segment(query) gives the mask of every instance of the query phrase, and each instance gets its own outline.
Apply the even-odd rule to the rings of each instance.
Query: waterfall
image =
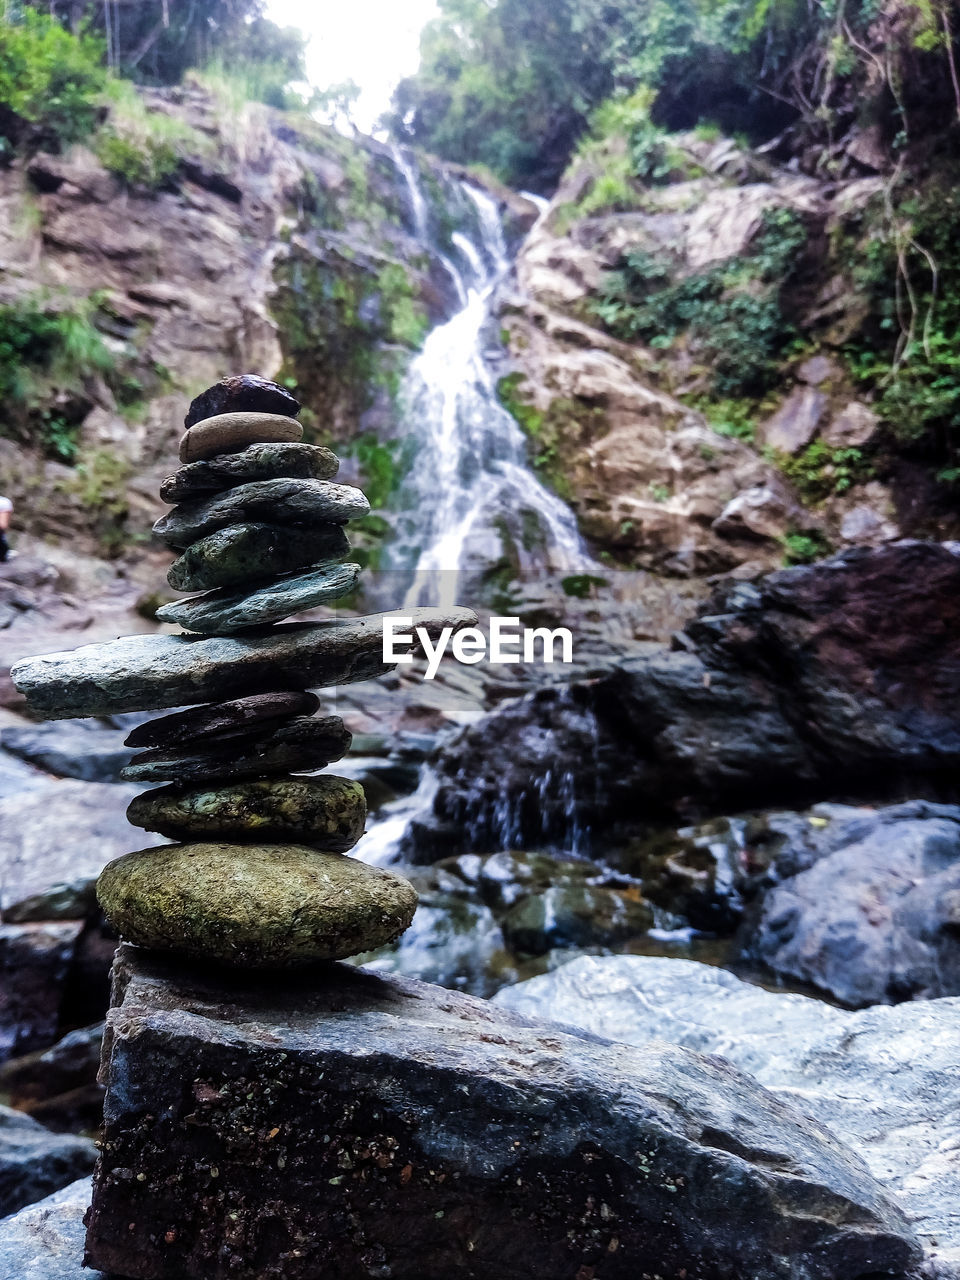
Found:
[[[540,483],[527,463],[525,438],[519,424],[501,404],[486,357],[494,293],[511,268],[497,204],[490,195],[466,182],[457,183],[465,215],[462,227],[450,237],[451,253],[443,252],[431,237],[430,210],[413,163],[399,146],[392,147],[392,158],[405,187],[413,236],[446,270],[460,303],[459,311],[430,331],[401,388],[402,437],[411,444],[412,465],[402,484],[393,541],[387,550],[387,567],[412,575],[403,606],[459,604],[463,573],[496,565],[508,554],[520,572],[580,572],[594,566],[583,546],[572,511]],[[378,866],[393,861],[411,820],[431,808],[437,782],[428,768],[416,793],[389,806],[357,847],[356,855]],[[510,824],[504,819],[504,839]]]
[[[451,319],[433,329],[410,368],[401,391],[404,439],[411,441],[412,466],[401,487],[395,539],[388,555],[391,567],[415,571],[404,605],[455,603],[463,570],[488,568],[508,556],[522,574],[538,570],[574,572],[590,566],[571,510],[541,484],[527,464],[525,436],[515,419],[499,402],[494,379],[485,357],[493,297],[510,266],[497,204],[490,195],[467,183],[458,184],[473,219],[450,238],[455,254],[438,254],[463,305]],[[406,186],[415,234],[431,252],[427,204],[414,169],[398,147],[394,159]]]

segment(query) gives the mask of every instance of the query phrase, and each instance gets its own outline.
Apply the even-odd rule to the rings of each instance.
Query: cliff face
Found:
[[[195,81],[181,88],[139,94],[148,118],[163,117],[202,143],[159,183],[149,184],[112,172],[90,151],[78,146],[63,156],[37,154],[0,171],[0,349],[29,323],[35,355],[52,321],[58,346],[36,369],[24,366],[22,384],[0,420],[0,490],[15,499],[18,528],[44,539],[69,541],[74,551],[137,559],[150,524],[163,511],[156,496],[158,478],[172,466],[186,402],[229,369],[250,368],[300,388],[310,438],[344,441],[389,421],[399,377],[432,321],[455,305],[448,279],[416,237],[408,187],[389,150],[367,138],[348,139],[310,120],[224,99]],[[418,161],[427,195],[424,223],[440,249],[456,225],[458,185],[441,167]]]
[[[943,489],[890,448],[890,427],[865,392],[851,352],[868,316],[861,264],[884,192],[883,179],[864,168],[860,178],[826,182],[775,165],[725,139],[686,134],[670,140],[669,163],[646,181],[624,181],[616,147],[577,160],[520,253],[517,295],[504,300],[503,319],[513,366],[500,391],[530,436],[535,466],[574,505],[583,529],[610,563],[688,576],[816,558],[831,549],[876,545],[906,533],[954,536]]]

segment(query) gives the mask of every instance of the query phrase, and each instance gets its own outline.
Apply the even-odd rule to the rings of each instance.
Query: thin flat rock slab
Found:
[[[194,782],[241,780],[268,777],[272,775],[319,770],[343,756],[349,749],[352,736],[338,716],[315,718],[299,718],[289,721],[267,734],[251,734],[229,740],[220,749],[214,740],[192,752],[186,749],[178,752],[162,748],[138,754],[121,773],[122,780],[140,782],[176,782],[182,785]]]
[[[307,691],[273,691],[193,709],[149,721],[134,728],[125,740],[125,745],[134,748],[175,747],[246,730],[259,728],[266,724],[296,717],[313,715],[320,705],[319,697]]]
[[[118,953],[105,1049],[106,1129],[87,1235],[87,1263],[138,1280],[352,1280],[376,1274],[398,1280],[576,1280],[637,1280],[644,1275],[675,1280],[850,1280],[909,1272],[921,1255],[910,1226],[850,1149],[725,1060],[664,1043],[635,1048],[577,1035],[456,992],[337,964],[271,980],[259,975],[204,972],[123,946]]]
[[[224,378],[196,397],[191,403],[184,420],[184,425],[186,429],[206,419],[228,413],[241,412],[251,412],[296,417],[300,410],[300,403],[287,388],[255,374],[242,374]]]
[[[287,778],[248,782],[230,786],[184,788],[176,786],[153,789],[133,799],[126,813],[130,824],[180,840],[288,841],[339,854],[351,849],[363,834],[367,807],[361,784],[329,774],[314,778]]]
[[[129,854],[106,866],[96,888],[101,907],[121,937],[142,947],[246,969],[287,969],[357,954],[392,942],[410,925],[417,905],[417,891],[402,877],[343,856],[292,844],[243,845],[199,842],[158,847]]]
[[[199,540],[184,551],[168,570],[167,579],[172,588],[183,591],[203,591],[215,589],[248,587],[292,572],[343,559],[349,552],[350,546],[342,527],[338,525],[304,528],[263,523],[245,523],[227,527]]]
[[[153,534],[169,546],[181,550],[198,540],[222,528],[241,523],[262,521],[312,527],[318,525],[341,524],[368,514],[370,509],[368,501],[359,489],[325,481],[282,478],[240,485],[221,494],[198,501],[177,505],[153,525]]]
[[[303,425],[290,417],[261,413],[225,413],[204,420],[189,428],[181,438],[179,446],[179,458],[182,463],[196,462],[222,453],[237,452],[251,444],[274,442],[300,442],[303,434]]]
[[[238,453],[224,454],[186,465],[160,483],[160,498],[169,504],[198,499],[252,481],[260,481],[283,477],[306,479],[330,480],[339,470],[339,459],[326,447],[301,443],[264,443],[250,446]]]
[[[346,564],[322,569],[269,583],[251,592],[223,591],[172,602],[157,610],[157,620],[178,624],[188,630],[206,634],[226,634],[283,620],[293,615],[347,595],[355,589],[360,571],[360,565]]]
[[[364,617],[295,624],[280,624],[267,632],[245,636],[203,637],[158,634],[127,636],[111,642],[25,659],[12,667],[11,678],[38,718],[55,719],[157,709],[232,699],[285,685],[293,690],[351,683],[387,674],[395,664],[383,662],[383,618],[391,615],[375,614]],[[455,608],[410,610],[410,629],[423,628],[433,644],[448,627],[448,635],[476,625],[477,617],[471,609]]]

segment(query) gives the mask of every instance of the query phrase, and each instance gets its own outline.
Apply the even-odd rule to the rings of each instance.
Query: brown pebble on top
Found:
[[[181,462],[189,463],[206,459],[221,453],[239,452],[254,443],[285,442],[299,442],[303,434],[303,426],[295,419],[280,415],[249,411],[220,414],[204,420],[187,429],[180,441],[179,454]]]
[[[300,402],[285,388],[256,374],[242,374],[224,378],[196,397],[191,403],[184,420],[184,426],[188,428],[207,418],[230,412],[252,411],[295,417],[301,408]]]

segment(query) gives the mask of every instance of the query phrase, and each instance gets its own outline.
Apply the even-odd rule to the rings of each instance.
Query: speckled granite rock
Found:
[[[144,947],[245,969],[286,969],[351,955],[389,943],[408,927],[417,905],[417,893],[404,878],[346,857],[294,844],[243,845],[199,842],[156,847],[130,854],[107,865],[98,882],[98,897],[104,912],[123,938]]]
[[[126,813],[131,824],[180,840],[203,839],[238,841],[291,841],[333,852],[345,852],[356,844],[364,830],[366,803],[363,788],[356,782],[328,775],[315,778],[278,778],[226,786],[184,788],[178,785],[156,789],[134,798]]]
[[[193,399],[184,420],[184,427],[188,428],[205,419],[226,413],[239,412],[250,412],[285,415],[294,418],[299,412],[301,404],[287,388],[256,374],[240,374],[224,378]]]
[[[72,1183],[48,1197],[0,1221],[0,1275],[17,1280],[110,1280],[103,1273],[82,1268],[84,1240],[83,1217],[89,1204],[92,1191],[92,1180],[88,1177]]]
[[[198,637],[163,635],[139,635],[59,653],[25,659],[14,666],[10,676],[36,715],[52,719],[169,707],[238,697],[264,687],[276,688],[282,682],[295,689],[358,681],[385,673],[391,666],[382,662],[382,615],[307,624],[284,624],[259,635],[247,637]],[[434,641],[445,626],[457,631],[476,624],[476,615],[469,609],[457,608],[412,610],[413,626],[423,626]]]
[[[335,965],[276,981],[204,976],[125,947],[119,952],[105,1052],[108,1093],[104,1155],[98,1171],[87,1241],[88,1263],[139,1280],[351,1280],[377,1274],[399,1280],[555,1280],[592,1274],[605,1280],[636,1280],[645,1273],[680,1280],[853,1280],[904,1273],[920,1255],[904,1219],[849,1149],[724,1061],[663,1044],[639,1049],[575,1036],[448,990]]]
[[[349,553],[349,543],[341,526],[334,525],[309,529],[262,523],[242,523],[222,529],[195,542],[170,567],[166,578],[173,588],[185,591],[203,591],[220,588],[248,587],[300,569],[342,559]]]
[[[157,620],[179,624],[187,630],[207,634],[226,634],[279,621],[350,593],[356,587],[360,571],[359,565],[348,564],[316,569],[308,573],[276,580],[251,591],[224,591],[173,602],[157,610]]]
[[[172,504],[201,498],[239,484],[282,477],[327,480],[335,475],[339,467],[339,460],[330,450],[320,446],[301,443],[263,443],[249,446],[238,453],[215,456],[209,459],[185,465],[161,483],[160,496],[163,501]]]
[[[180,550],[220,529],[243,523],[266,521],[278,524],[314,527],[326,524],[342,524],[370,513],[369,504],[360,489],[327,481],[281,477],[239,485],[221,494],[177,505],[153,525],[153,534],[169,546]]]
[[[308,772],[320,769],[343,756],[349,748],[352,736],[339,717],[297,717],[263,733],[249,732],[220,744],[214,741],[199,745],[192,752],[187,744],[179,751],[161,748],[138,754],[121,774],[126,781],[187,783],[258,778],[289,772]]]

